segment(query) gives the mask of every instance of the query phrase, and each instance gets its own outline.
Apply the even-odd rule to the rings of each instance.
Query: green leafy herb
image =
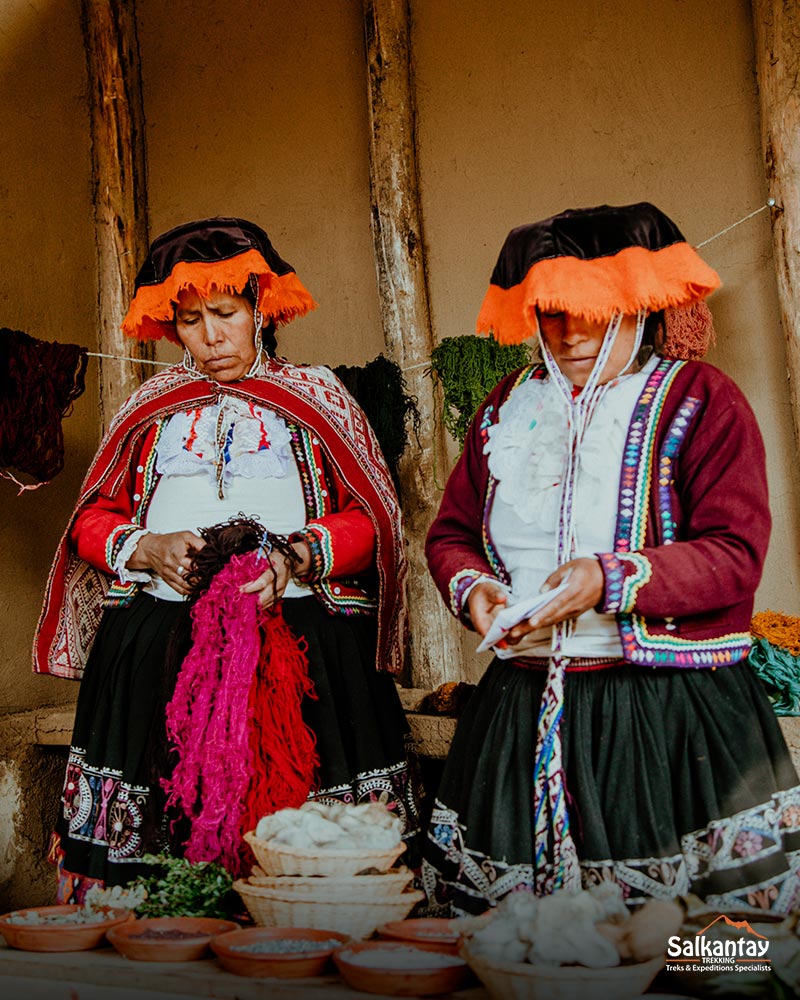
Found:
[[[142,860],[158,869],[153,874],[139,877],[131,885],[147,890],[147,899],[135,909],[139,917],[174,916],[203,916],[225,918],[230,916],[238,905],[238,899],[232,888],[233,882],[232,876],[220,865],[212,862],[202,862],[192,863],[185,859],[162,855],[145,855]]]

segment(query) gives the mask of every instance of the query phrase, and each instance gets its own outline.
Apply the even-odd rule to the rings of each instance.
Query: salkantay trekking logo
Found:
[[[768,939],[754,930],[746,919],[738,921],[733,920],[722,913],[692,938],[675,935],[668,938],[667,959],[667,971],[726,972],[769,972],[771,968],[770,960],[767,956],[769,945]],[[706,935],[720,920],[731,929],[741,931],[742,935],[735,937],[716,937]]]

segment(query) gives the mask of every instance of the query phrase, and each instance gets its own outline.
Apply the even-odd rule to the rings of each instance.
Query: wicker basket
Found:
[[[402,893],[413,878],[413,872],[404,867],[399,869],[376,875],[336,876],[323,877],[317,876],[300,877],[292,876],[266,876],[254,875],[246,880],[248,885],[275,891],[286,900],[309,901],[321,902],[358,899],[367,902],[384,899],[395,893]]]
[[[467,962],[495,1000],[577,1000],[633,1000],[641,995],[664,966],[664,957],[660,956],[647,962],[596,969],[579,966],[548,966],[523,963],[494,963],[472,953],[467,942],[461,945],[459,953]]]
[[[250,845],[260,866],[267,876],[287,875],[300,876],[351,876],[367,869],[375,869],[380,872],[387,871],[407,847],[404,842],[389,850],[367,851],[362,849],[332,850],[326,851],[321,848],[310,850],[295,848],[258,838],[253,831],[244,834],[245,841]]]
[[[424,896],[423,891],[397,892],[388,894],[381,899],[365,901],[360,896],[330,901],[303,900],[282,898],[279,891],[251,885],[243,880],[237,880],[234,885],[253,919],[257,925],[268,927],[302,927],[318,929],[333,929],[357,939],[369,936],[380,925],[391,920],[402,920]]]

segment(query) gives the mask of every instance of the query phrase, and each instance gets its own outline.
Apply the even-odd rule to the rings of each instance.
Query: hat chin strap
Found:
[[[565,641],[574,630],[574,619],[553,625],[548,670],[538,716],[534,771],[533,775],[536,855],[534,869],[537,894],[548,893],[560,888],[576,891],[581,885],[580,866],[566,805],[567,791],[560,731],[560,726],[565,700],[564,684],[566,667],[570,659],[563,651]],[[609,358],[621,326],[623,314],[617,311],[611,318],[596,361],[584,387],[577,398],[573,398],[572,387],[559,368],[539,330],[539,338],[546,366],[565,401],[568,430],[567,452],[560,501],[556,543],[556,567],[572,560],[576,549],[577,533],[574,514],[574,499],[580,446],[593,414],[615,379],[601,385],[599,380]],[[637,313],[636,333],[633,349],[620,375],[630,368],[640,348],[646,313]]]
[[[254,360],[249,370],[243,377],[245,378],[254,376],[258,373],[263,361],[263,343],[261,335],[264,319],[263,314],[259,306],[259,302],[260,288],[257,275],[250,273],[249,280],[250,286],[255,296],[255,302],[253,310],[253,318],[255,331],[254,340],[254,344],[256,351]]]
[[[569,434],[567,450],[567,462],[563,483],[556,553],[557,567],[573,558],[576,538],[576,528],[573,518],[573,505],[578,452],[589,424],[600,402],[616,378],[626,373],[634,362],[641,346],[646,316],[644,309],[637,313],[634,341],[631,352],[623,368],[604,384],[598,383],[617,340],[624,314],[617,312],[611,317],[597,358],[584,387],[577,397],[573,397],[572,386],[557,364],[539,329],[539,339],[545,364],[566,405]]]
[[[254,344],[256,351],[253,362],[248,372],[242,378],[254,377],[258,372],[263,362],[263,344],[261,334],[263,323],[263,315],[256,304],[254,311],[254,321],[255,331]]]

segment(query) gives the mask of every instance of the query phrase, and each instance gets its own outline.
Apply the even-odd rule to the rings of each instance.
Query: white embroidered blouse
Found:
[[[557,528],[568,438],[567,405],[550,378],[542,380],[528,379],[515,389],[502,406],[485,447],[490,473],[498,481],[489,518],[489,530],[493,544],[512,580],[511,602],[537,594],[545,580],[556,567]],[[572,558],[593,557],[595,553],[612,551],[618,506],[619,480],[624,446],[633,409],[657,358],[653,358],[637,373],[619,377],[612,382],[597,407],[578,450],[574,502],[577,543]],[[562,652],[573,657],[621,657],[622,651],[615,617],[590,610],[581,615]],[[524,656],[547,657],[552,653],[552,631],[549,627],[529,634],[517,646],[494,650],[500,659]]]
[[[147,511],[142,531],[133,533],[119,554],[115,568],[123,583],[133,579],[144,583],[143,590],[159,598],[174,601],[184,599],[157,575],[125,569],[128,561],[143,534],[150,532],[167,533],[214,525],[240,513],[259,519],[271,532],[287,535],[304,527],[306,515],[300,476],[291,445],[291,435],[284,419],[275,412],[236,397],[221,395],[215,404],[174,414],[167,419],[156,444],[156,470],[160,476]],[[288,597],[305,596],[309,591],[291,580],[283,596]]]

